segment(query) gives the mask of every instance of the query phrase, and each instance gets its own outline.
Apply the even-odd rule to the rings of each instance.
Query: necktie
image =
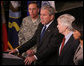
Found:
[[[45,25],[41,33],[40,40],[41,40],[46,30],[46,26]]]
[[[62,42],[60,51],[59,55],[60,55],[62,50],[64,46],[65,41],[65,37],[64,37]]]

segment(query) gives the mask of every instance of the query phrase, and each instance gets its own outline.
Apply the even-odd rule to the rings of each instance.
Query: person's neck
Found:
[[[36,17],[31,18],[32,20],[36,20],[38,18],[38,14]]]
[[[64,36],[68,35],[71,31],[67,30],[63,33]]]

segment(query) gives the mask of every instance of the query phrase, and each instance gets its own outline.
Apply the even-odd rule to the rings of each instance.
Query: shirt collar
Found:
[[[70,37],[73,33],[72,31],[67,35],[64,37],[66,38]]]
[[[46,28],[50,27],[49,26],[53,21],[53,20],[45,26],[47,27]]]
[[[65,39],[65,45],[66,43],[69,39],[73,33],[73,31],[72,31],[67,35],[65,37],[66,41]]]
[[[39,17],[33,20],[31,17],[31,19],[33,23],[37,22],[37,21],[40,17],[41,16],[37,16]]]

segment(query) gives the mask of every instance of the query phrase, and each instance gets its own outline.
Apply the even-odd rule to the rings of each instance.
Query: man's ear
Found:
[[[55,19],[54,18],[54,15],[51,15],[51,20]]]

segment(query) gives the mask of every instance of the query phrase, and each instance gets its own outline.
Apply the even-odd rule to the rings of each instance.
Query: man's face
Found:
[[[51,15],[49,15],[49,11],[45,9],[41,9],[40,15],[41,21],[42,24],[45,25],[49,23],[51,22],[49,21],[51,21],[53,16]]]
[[[62,24],[60,20],[60,19],[57,20],[58,24],[57,27],[59,31],[59,33],[64,34],[65,30],[66,32],[67,27]]]
[[[39,10],[39,9],[36,4],[30,4],[28,8],[30,16],[32,17],[30,18],[34,18],[38,16]]]

